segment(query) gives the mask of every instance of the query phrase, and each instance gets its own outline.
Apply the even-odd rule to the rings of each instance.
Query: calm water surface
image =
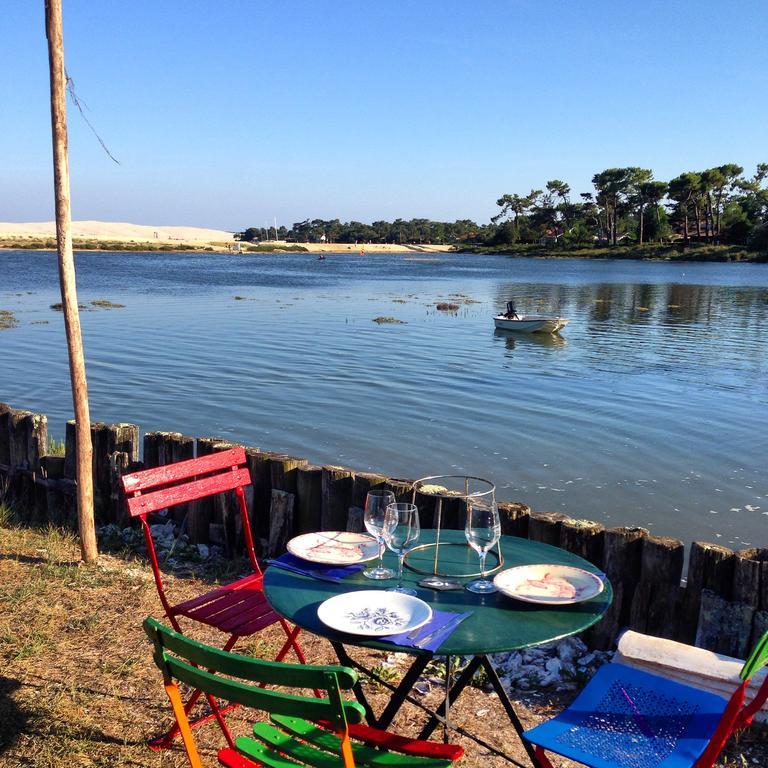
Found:
[[[485,256],[330,255],[324,263],[309,255],[182,255],[86,253],[77,256],[80,302],[104,298],[125,304],[125,308],[82,313],[93,419],[136,422],[145,430],[162,429],[217,436],[309,458],[408,477],[440,473],[470,473],[495,481],[500,497],[607,523],[646,525],[659,535],[709,539],[732,545],[768,546],[768,375],[768,266],[515,259]],[[48,307],[59,300],[55,256],[41,253],[0,252],[0,308],[15,312],[20,325],[0,332],[0,401],[49,414],[49,431],[59,437],[72,414],[62,316]],[[561,339],[495,333],[490,318],[512,296],[524,312],[556,312],[571,319]],[[437,312],[435,302],[449,300],[462,305],[455,313]],[[376,325],[376,316],[393,316],[404,323]]]

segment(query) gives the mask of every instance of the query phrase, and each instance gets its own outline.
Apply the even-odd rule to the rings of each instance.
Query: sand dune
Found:
[[[73,221],[72,227],[73,238],[77,238],[126,242],[205,242],[233,242],[233,233],[222,230],[185,226],[156,226],[109,222],[91,221]],[[0,222],[0,238],[19,237],[24,238],[55,237],[55,222],[9,223]]]

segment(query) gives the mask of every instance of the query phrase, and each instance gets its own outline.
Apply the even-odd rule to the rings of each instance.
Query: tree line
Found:
[[[580,193],[577,200],[572,199],[570,185],[558,179],[547,181],[543,189],[532,189],[527,195],[505,194],[496,201],[501,210],[492,220],[498,227],[489,244],[529,243],[546,241],[570,244],[599,243],[615,245],[622,241],[637,243],[666,242],[673,238],[681,238],[686,245],[691,241],[747,245],[756,242],[759,248],[768,244],[768,163],[758,164],[755,174],[747,177],[742,166],[727,164],[698,172],[687,171],[668,181],[655,180],[652,170],[638,167],[610,168],[595,174],[592,179],[594,191]]]
[[[272,227],[251,227],[236,235],[242,241],[256,241],[277,239],[290,242],[331,243],[386,243],[393,244],[422,243],[453,244],[483,242],[497,230],[495,225],[480,225],[468,219],[446,222],[433,221],[428,219],[397,219],[392,222],[378,221],[368,224],[356,221],[342,223],[339,219],[326,220],[320,219],[308,219],[294,224],[290,229],[283,226],[276,229]]]
[[[592,244],[610,245],[680,240],[686,245],[692,241],[713,244],[749,245],[763,250],[768,249],[768,163],[758,164],[754,174],[748,177],[741,166],[731,163],[696,172],[686,171],[668,181],[655,180],[652,169],[636,167],[610,168],[595,174],[592,179],[593,190],[574,195],[566,182],[556,179],[547,181],[543,189],[533,189],[527,194],[504,194],[495,202],[501,210],[485,225],[466,219],[444,222],[421,219],[343,223],[339,220],[309,219],[294,223],[291,228],[251,227],[236,235],[239,239],[251,242],[276,239],[291,242],[427,244],[482,244],[491,246],[536,243],[581,246]]]

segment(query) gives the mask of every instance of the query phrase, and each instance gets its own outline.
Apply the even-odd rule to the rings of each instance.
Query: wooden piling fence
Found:
[[[588,560],[604,572],[614,588],[614,602],[603,620],[585,635],[594,647],[609,648],[622,627],[699,645],[707,649],[740,657],[768,627],[768,548],[753,548],[736,552],[716,544],[695,541],[690,547],[687,576],[683,578],[685,543],[676,539],[653,536],[644,528],[606,528],[603,524],[554,512],[536,512],[522,502],[500,502],[501,532],[561,547]],[[392,489],[398,501],[417,500],[423,528],[433,524],[434,498],[413,493],[413,481],[331,465],[322,466],[285,454],[246,446],[246,459],[253,483],[245,490],[260,557],[280,554],[291,535],[317,530],[361,530],[365,495],[373,488]],[[15,409],[0,402],[0,501],[10,502],[17,514],[30,523],[76,524],[74,421],[65,425],[65,456],[48,455],[48,425],[46,415]],[[216,437],[190,437],[177,432],[149,432],[143,435],[143,461],[139,462],[139,427],[132,424],[92,423],[94,488],[98,523],[127,525],[120,483],[122,474],[144,467],[160,466],[230,448],[233,444]],[[239,510],[234,494],[229,493],[170,511],[193,543],[219,544],[228,557],[242,554],[242,534]],[[443,503],[443,525],[463,529],[461,504],[448,500]]]

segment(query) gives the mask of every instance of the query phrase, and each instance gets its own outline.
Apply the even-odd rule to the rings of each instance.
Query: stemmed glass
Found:
[[[387,590],[409,595],[417,595],[416,590],[402,586],[404,557],[418,542],[420,531],[418,508],[412,503],[392,503],[387,508],[386,520],[383,533],[384,540],[388,548],[398,556],[399,562],[397,587]]]
[[[377,566],[363,571],[363,575],[371,580],[391,579],[395,574],[393,570],[383,566],[383,558],[384,546],[383,532],[388,506],[395,503],[395,496],[393,492],[385,490],[373,490],[367,494],[365,503],[364,522],[367,532],[376,539],[379,546],[379,557]]]
[[[478,594],[489,594],[498,590],[493,583],[485,578],[485,562],[488,551],[499,541],[501,533],[500,519],[494,493],[480,497],[474,497],[470,496],[467,500],[467,509],[465,533],[468,544],[479,554],[481,578],[467,584],[465,589]]]

